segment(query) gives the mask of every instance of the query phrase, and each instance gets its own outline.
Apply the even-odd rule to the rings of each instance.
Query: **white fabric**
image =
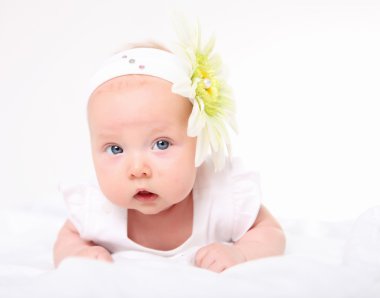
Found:
[[[257,173],[245,169],[241,161],[234,158],[223,170],[215,173],[211,161],[205,162],[198,170],[198,175],[193,190],[193,201],[194,205],[193,228],[191,236],[181,245],[173,250],[165,251],[156,250],[144,247],[134,242],[127,237],[127,211],[115,205],[104,197],[97,184],[73,186],[63,191],[70,214],[70,219],[84,239],[91,240],[114,253],[122,251],[136,251],[149,253],[161,256],[176,258],[181,257],[191,262],[196,249],[214,242],[231,243],[242,237],[253,224],[260,208],[261,195]]]
[[[96,88],[107,81],[120,76],[133,74],[148,75],[158,77],[173,83],[187,81],[189,80],[189,74],[187,74],[182,62],[172,53],[158,49],[152,48],[135,48],[120,52],[106,60],[102,67],[95,73],[91,79],[86,92],[86,101]]]
[[[113,264],[75,258],[66,259],[57,270],[53,270],[52,259],[52,249],[58,231],[66,217],[64,204],[58,194],[51,193],[49,202],[44,203],[36,197],[30,203],[15,208],[0,208],[0,297],[37,297],[42,298],[93,297],[250,297],[270,298],[268,297],[317,298],[332,297],[336,298],[351,297],[375,298],[380,297],[380,265],[379,260],[380,230],[380,206],[371,208],[356,220],[329,222],[307,220],[279,219],[287,237],[287,248],[284,256],[267,258],[238,265],[218,274],[184,264],[180,260],[176,260],[138,252],[117,253]]]

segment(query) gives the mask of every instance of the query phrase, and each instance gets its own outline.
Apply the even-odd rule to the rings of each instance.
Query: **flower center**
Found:
[[[196,60],[197,64],[192,77],[192,81],[197,80],[199,81],[196,88],[196,98],[198,102],[203,100],[205,111],[207,115],[213,117],[220,113],[221,108],[221,104],[219,96],[220,85],[218,81],[215,77],[212,66],[208,63],[208,56],[198,52],[196,54]]]

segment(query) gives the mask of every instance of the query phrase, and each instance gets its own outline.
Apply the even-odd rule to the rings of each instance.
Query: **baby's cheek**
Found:
[[[127,196],[124,190],[125,187],[120,186],[122,185],[117,185],[115,183],[109,191],[109,200],[110,200],[114,203],[120,206],[125,207],[126,199]]]
[[[103,193],[106,197],[106,198],[115,203],[118,203],[119,199],[119,188],[115,182],[111,178],[110,180],[110,176],[104,175],[98,175],[98,179],[99,185]]]

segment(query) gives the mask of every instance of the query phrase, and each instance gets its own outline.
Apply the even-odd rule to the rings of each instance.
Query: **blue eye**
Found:
[[[123,153],[123,149],[119,146],[115,145],[111,145],[106,148],[106,152],[112,155],[115,155]]]
[[[170,143],[168,141],[164,140],[159,140],[154,144],[153,149],[166,150],[170,145]]]

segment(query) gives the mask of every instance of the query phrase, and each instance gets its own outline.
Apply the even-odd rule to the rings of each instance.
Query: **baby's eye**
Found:
[[[158,140],[158,141],[154,143],[153,148],[153,149],[166,150],[171,144],[170,145],[169,141],[165,140]]]
[[[106,148],[106,152],[112,155],[115,155],[123,153],[123,149],[120,146],[116,145],[111,145]]]

